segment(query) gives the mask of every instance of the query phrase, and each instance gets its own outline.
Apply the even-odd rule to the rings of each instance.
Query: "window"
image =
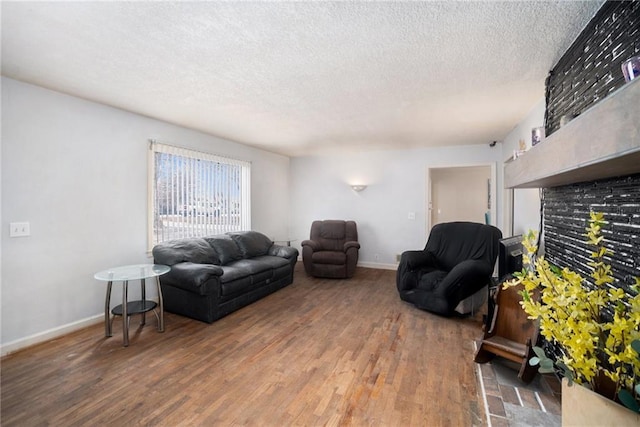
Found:
[[[160,242],[174,239],[212,235],[231,231],[250,230],[250,163],[163,144],[152,141],[150,145],[149,168],[150,173],[149,186],[149,242],[151,247]]]

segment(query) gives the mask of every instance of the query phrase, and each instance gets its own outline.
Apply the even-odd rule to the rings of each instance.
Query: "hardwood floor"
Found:
[[[156,332],[154,315],[147,318],[147,326],[138,329],[138,317],[131,318],[130,347],[122,347],[119,318],[114,322],[114,337],[105,339],[102,323],[7,356],[1,360],[1,422],[3,426],[136,425],[168,426],[255,425],[265,426],[298,425],[463,426],[484,425],[484,415],[473,360],[473,340],[482,337],[480,316],[448,319],[429,314],[400,301],[395,288],[395,271],[359,268],[353,278],[347,281],[308,278],[298,263],[293,284],[210,325],[169,313],[165,317],[165,333]]]

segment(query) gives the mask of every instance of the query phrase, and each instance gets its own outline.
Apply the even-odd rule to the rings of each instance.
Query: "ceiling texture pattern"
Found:
[[[601,6],[602,1],[446,2],[13,2],[2,1],[2,75],[288,156],[312,155],[347,150],[400,149],[453,145],[484,144],[504,138],[544,95],[545,76]]]

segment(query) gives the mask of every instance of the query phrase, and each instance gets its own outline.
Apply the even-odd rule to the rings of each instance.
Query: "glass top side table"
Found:
[[[136,314],[141,314],[141,325],[144,325],[146,320],[145,316],[147,312],[153,310],[156,315],[158,322],[158,332],[164,332],[163,299],[161,289],[158,277],[170,271],[170,266],[151,264],[138,264],[136,265],[120,266],[101,271],[94,275],[95,279],[108,282],[105,301],[105,337],[112,337],[112,319],[109,312],[112,286],[113,282],[122,282],[123,287],[122,298],[122,304],[113,308],[111,312],[114,317],[118,315],[123,317],[123,345],[126,347],[129,343],[128,330],[129,316]],[[158,294],[159,303],[157,304],[153,301],[146,300],[145,279],[155,278]],[[128,282],[131,280],[141,280],[141,300],[137,301],[128,301]],[[158,307],[159,314],[154,310]]]
[[[290,246],[293,242],[297,242],[298,240],[299,239],[291,238],[287,238],[281,239],[277,238],[272,241],[276,244]]]

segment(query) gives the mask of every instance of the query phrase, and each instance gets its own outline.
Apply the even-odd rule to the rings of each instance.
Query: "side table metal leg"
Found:
[[[141,296],[142,304],[143,308],[144,308],[146,300],[146,293],[145,288],[146,290],[145,283],[145,278],[141,278]],[[146,312],[143,310],[141,314],[141,321],[140,325],[145,325],[146,321]]]
[[[158,295],[159,313],[158,331],[160,332],[164,332],[164,316],[163,299],[162,290],[160,284],[159,279],[156,275],[155,281],[156,279],[157,291]]]
[[[123,300],[122,309],[123,334],[123,344],[126,348],[129,344],[128,329],[128,318],[127,303],[128,297],[127,298],[128,289],[128,281],[124,280],[123,283],[123,289],[122,296]]]
[[[110,302],[112,285],[112,281],[108,281],[105,302],[105,337],[111,337],[112,335],[110,316]]]

